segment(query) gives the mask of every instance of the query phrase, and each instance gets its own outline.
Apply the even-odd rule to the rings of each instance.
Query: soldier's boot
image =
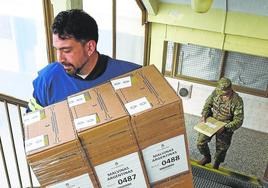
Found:
[[[216,160],[215,161],[213,165],[213,169],[219,169],[220,163],[222,163]]]
[[[197,162],[198,164],[203,166],[211,162],[211,155],[206,155],[208,156],[203,156],[205,157]]]

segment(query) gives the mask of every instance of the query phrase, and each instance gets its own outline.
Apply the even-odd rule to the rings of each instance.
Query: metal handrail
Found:
[[[20,105],[18,106],[24,107],[26,108],[28,104],[29,103],[23,100],[19,99],[18,99],[14,97],[4,94],[0,93],[0,101],[2,102],[6,101],[7,103],[15,105]]]
[[[22,116],[21,111],[21,106],[19,105],[17,105],[18,115],[19,113],[19,118],[21,129],[22,134],[23,138],[23,140],[25,140],[25,136],[23,126]],[[30,169],[30,167],[27,163],[27,171],[30,182],[31,187],[33,187],[33,182]]]
[[[0,145],[1,155],[3,162],[4,169],[6,174],[6,179],[9,187],[11,187],[9,175],[7,168],[6,161],[3,148],[2,145],[1,136],[0,139]]]
[[[17,174],[20,176],[18,176],[21,187],[22,187],[22,183],[21,178],[19,167],[17,156],[17,152],[15,146],[14,140],[14,136],[11,125],[11,121],[9,111],[8,105],[7,101],[4,101],[5,108],[7,117],[8,124],[10,135],[11,140],[12,144],[12,147],[15,159],[16,165]]]
[[[17,151],[15,146],[13,130],[12,129],[11,118],[9,110],[9,104],[11,104],[17,106],[17,112],[19,116],[19,120],[21,128],[21,132],[24,140],[24,135],[22,119],[22,113],[21,108],[26,108],[28,103],[27,102],[8,95],[2,94],[0,92],[0,102],[3,102],[4,104],[5,111],[7,120],[8,127],[10,135],[9,134],[11,141],[13,154],[15,159],[16,168],[18,176],[19,184],[20,182],[20,187],[23,187],[21,177],[21,172],[19,167]],[[10,188],[10,178],[9,173],[7,168],[6,157],[5,152],[2,146],[2,141],[0,137],[0,146],[3,164],[6,175],[6,179],[9,186]],[[29,165],[27,165],[28,176],[29,178],[31,187],[33,187],[32,177],[31,174]]]

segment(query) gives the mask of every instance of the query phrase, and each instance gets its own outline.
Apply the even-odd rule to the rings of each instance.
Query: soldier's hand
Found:
[[[224,133],[223,132],[225,128],[226,127],[223,127],[217,131],[217,135],[218,134]]]
[[[201,118],[201,122],[204,122],[205,124],[206,120],[206,119],[203,115]]]

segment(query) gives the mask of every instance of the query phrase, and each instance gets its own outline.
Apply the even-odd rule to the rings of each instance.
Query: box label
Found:
[[[140,98],[131,102],[125,104],[125,106],[130,115],[132,115],[146,110],[151,108],[151,106],[149,102],[146,98],[147,97],[143,97],[141,98]]]
[[[85,103],[86,101],[90,99],[89,93],[87,92],[84,93],[76,96],[70,97],[67,99],[69,107],[71,107]]]
[[[144,159],[145,164],[147,171],[150,183],[154,183],[169,177],[189,170],[185,144],[184,135],[181,135],[164,141],[153,145],[148,147],[143,150],[142,151]]]
[[[90,178],[88,174],[84,174],[84,175],[79,176],[62,182],[47,186],[47,188],[94,188],[94,187]]]
[[[217,126],[215,124],[208,122],[204,123],[209,127],[215,129]]]
[[[28,152],[41,148],[48,145],[48,139],[47,135],[42,135],[26,140],[25,141],[25,151]]]
[[[38,110],[38,111],[26,114],[23,116],[23,120],[24,126],[26,126],[39,121],[42,119],[44,119],[45,115],[44,110]]]
[[[112,87],[113,85],[114,90],[122,89],[125,88],[130,87],[132,86],[131,82],[131,78],[132,77],[129,76],[125,77],[117,79],[111,81]]]
[[[87,127],[90,127],[97,124],[97,114],[91,114],[93,115],[86,116],[79,118],[74,119],[74,123],[76,128],[76,130]]]
[[[105,163],[97,166],[95,168],[98,177],[102,188],[110,188],[112,187],[115,188],[129,187],[127,188],[139,188],[137,187],[143,188],[147,187],[143,173],[142,168],[140,161],[139,156],[137,152],[130,154],[111,161]]]

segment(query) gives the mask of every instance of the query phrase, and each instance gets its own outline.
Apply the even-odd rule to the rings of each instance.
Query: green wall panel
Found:
[[[232,35],[226,35],[226,37],[224,45],[224,49],[226,50],[239,52],[248,54],[266,57],[268,57],[268,40],[265,40],[253,38],[244,37]]]
[[[187,27],[192,28],[217,32],[223,32],[224,26],[225,15],[225,11],[218,9],[212,9],[210,10],[206,13],[197,13],[193,11],[189,5],[167,4],[162,4],[159,4],[159,9],[157,15],[154,15],[148,14],[148,21],[151,22],[166,24],[170,25]]]
[[[197,44],[203,46],[205,46],[215,48],[222,49],[223,45],[224,38],[224,34],[220,33],[207,31],[201,30],[193,29],[182,27],[171,26],[167,26],[167,29],[166,40],[175,42],[180,43],[184,43],[184,44],[188,43]]]
[[[164,50],[164,41],[166,37],[166,25],[161,24],[157,24],[153,23],[151,28],[153,32],[152,31],[151,38],[150,59],[150,63],[148,64],[154,64],[158,69],[160,71],[162,70],[163,48]]]
[[[225,32],[225,33],[235,35],[250,37],[268,40],[268,17],[266,16],[262,16],[250,14],[241,13],[237,12],[228,12],[226,25]]]
[[[185,43],[190,43],[215,48],[222,49],[255,55],[268,57],[268,17],[238,12],[229,12],[226,14],[224,10],[216,9],[211,9],[206,13],[201,14],[193,11],[189,5],[173,4],[166,4],[160,3],[158,7],[158,11],[157,15],[148,14],[148,21],[154,23],[151,32],[152,38],[150,63],[154,63],[161,70],[163,47],[164,40],[187,44]],[[224,19],[227,14],[226,20]]]

